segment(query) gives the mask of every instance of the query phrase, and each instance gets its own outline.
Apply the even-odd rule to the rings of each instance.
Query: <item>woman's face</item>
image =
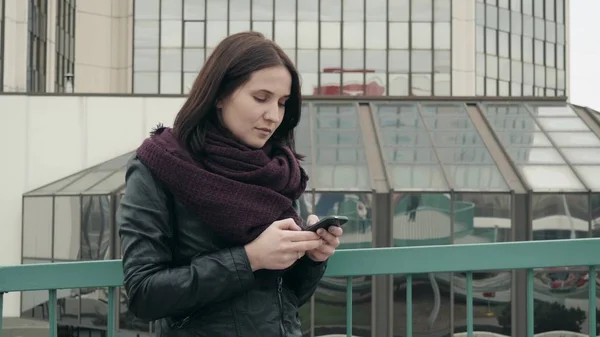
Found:
[[[277,66],[263,69],[253,73],[248,81],[229,96],[216,104],[221,110],[221,119],[225,127],[241,142],[252,148],[262,148],[282,122],[285,111],[285,103],[291,92],[291,76],[288,70],[283,66]]]

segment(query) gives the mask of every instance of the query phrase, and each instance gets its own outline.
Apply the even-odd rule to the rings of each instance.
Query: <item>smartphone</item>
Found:
[[[329,227],[334,226],[341,226],[348,222],[348,218],[344,216],[327,216],[322,218],[321,218],[317,223],[304,229],[306,231],[311,231],[315,232],[319,229],[324,228],[322,229],[328,230]]]

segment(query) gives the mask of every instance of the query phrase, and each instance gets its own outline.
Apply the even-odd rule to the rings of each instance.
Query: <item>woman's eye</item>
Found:
[[[258,97],[254,97],[254,98],[257,102],[261,102],[262,103],[266,102],[266,99]]]

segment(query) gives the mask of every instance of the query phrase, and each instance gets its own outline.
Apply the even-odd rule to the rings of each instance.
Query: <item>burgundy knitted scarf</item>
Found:
[[[268,145],[261,149],[252,149],[226,136],[213,127],[208,128],[205,141],[205,152],[199,161],[193,160],[189,152],[179,145],[170,128],[160,127],[138,147],[137,156],[151,171],[157,178],[163,182],[176,198],[196,214],[203,223],[212,228],[217,235],[234,244],[245,244],[255,239],[274,221],[292,217],[298,225],[302,227],[302,221],[291,205],[304,192],[308,178],[292,151],[286,146]]]

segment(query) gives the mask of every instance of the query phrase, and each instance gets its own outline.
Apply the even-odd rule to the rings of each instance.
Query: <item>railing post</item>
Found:
[[[590,266],[588,273],[588,287],[589,291],[588,298],[588,305],[589,303],[588,314],[589,331],[588,336],[597,336],[596,326],[597,326],[596,314],[597,310],[596,305],[596,296],[597,298],[596,289],[596,266]]]
[[[352,285],[353,277],[347,277],[346,292],[346,337],[352,337],[353,323],[353,283]]]
[[[0,337],[2,336],[3,326],[3,301],[4,293],[2,292],[0,292]]]
[[[393,328],[393,289],[394,279],[393,275],[378,275],[372,277],[372,312],[371,314],[372,320],[371,324],[372,332],[371,336],[384,337],[390,337],[394,335]],[[394,197],[392,193],[374,193],[373,228],[373,247],[394,247],[393,234],[393,230],[391,226],[378,225],[393,223],[391,198]]]
[[[527,303],[526,307],[527,329],[527,337],[534,337],[535,332],[534,325],[535,322],[534,317],[534,294],[535,296],[534,289],[534,270],[529,268],[526,272],[527,277],[526,298]]]
[[[51,289],[53,290],[49,290],[49,298],[48,302],[49,314],[49,337],[57,337],[57,317],[56,313],[57,299],[57,290],[55,289]]]
[[[413,318],[412,317],[413,310],[412,303],[412,275],[407,273],[406,278],[406,336],[408,337],[412,337]]]
[[[473,273],[470,271],[466,273],[466,282],[467,296],[466,301],[467,307],[466,311],[467,327],[467,337],[473,337],[474,335],[473,307]]]
[[[511,316],[512,336],[527,336],[527,282],[527,270],[512,270],[511,295]],[[531,203],[532,195],[528,193],[524,194],[514,194],[512,205],[513,210],[512,227],[512,236],[513,241],[530,241],[532,230]]]
[[[116,307],[115,298],[115,288],[113,287],[109,287],[108,290],[108,300],[107,323],[107,337],[114,337],[115,327],[116,314],[115,311]]]

